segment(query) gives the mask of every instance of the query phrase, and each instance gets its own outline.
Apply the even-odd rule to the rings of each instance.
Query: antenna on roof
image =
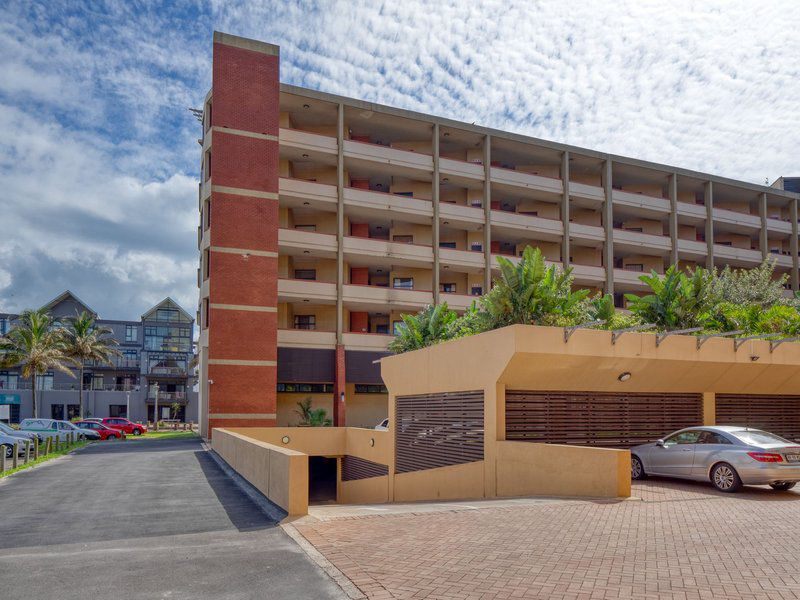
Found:
[[[188,109],[201,124],[203,121],[203,110],[194,108],[188,108]]]

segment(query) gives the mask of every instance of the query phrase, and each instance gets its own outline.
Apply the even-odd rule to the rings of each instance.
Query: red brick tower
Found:
[[[216,32],[213,39],[213,77],[210,101],[206,108],[206,172],[210,174],[202,189],[210,191],[203,242],[207,285],[201,288],[201,383],[204,369],[209,383],[201,391],[201,421],[207,416],[203,434],[210,436],[214,427],[239,426],[274,426],[276,421],[277,307],[279,128],[279,47]]]

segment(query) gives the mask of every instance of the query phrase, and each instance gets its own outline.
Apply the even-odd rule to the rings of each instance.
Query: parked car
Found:
[[[43,437],[40,437],[37,433],[28,431],[23,431],[13,428],[4,422],[0,422],[0,433],[9,436],[19,438],[23,440],[30,440],[32,443],[36,438],[43,442]]]
[[[131,434],[137,436],[147,433],[147,427],[141,424],[130,421],[126,418],[118,417],[108,417],[106,418],[98,419],[99,422],[110,428],[123,431],[127,434]]]
[[[89,429],[98,433],[101,440],[112,439],[120,439],[126,436],[125,432],[121,430],[111,428],[95,420],[85,420],[74,423],[74,425],[82,429]]]
[[[61,441],[66,441],[68,438],[68,434],[72,433],[78,439],[85,439],[100,440],[100,434],[92,430],[79,428],[67,421],[51,419],[24,419],[20,424],[20,430],[26,431],[30,431],[50,437],[57,438]]]
[[[631,475],[633,479],[643,479],[649,474],[711,482],[719,490],[725,492],[737,492],[744,485],[768,485],[779,491],[792,489],[800,479],[800,445],[765,431],[739,426],[708,426],[682,429],[656,442],[637,446],[631,449]]]
[[[18,447],[18,455],[24,454],[26,447],[26,440],[1,433],[0,434],[0,447],[7,458],[13,458],[13,447],[16,443]]]
[[[373,428],[376,430],[387,431],[388,429],[389,423],[389,419],[387,418],[383,420],[380,423]]]

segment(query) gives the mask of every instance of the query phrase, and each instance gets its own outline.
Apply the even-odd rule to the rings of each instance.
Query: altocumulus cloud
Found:
[[[213,28],[281,45],[282,81],[588,147],[758,182],[799,171],[800,14],[794,1],[753,3],[744,1],[672,2],[595,1],[591,3],[418,1],[266,2],[186,2],[157,3],[93,2],[81,7],[72,2],[11,2],[0,9],[0,196],[4,235],[0,240],[0,310],[20,310],[71,288],[107,317],[134,317],[165,295],[171,295],[191,311],[196,301],[196,207],[199,127],[185,108],[199,105],[210,84],[210,39]]]

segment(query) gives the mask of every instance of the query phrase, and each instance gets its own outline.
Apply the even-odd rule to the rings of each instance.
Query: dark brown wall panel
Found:
[[[277,372],[278,382],[285,383],[333,383],[335,379],[335,351],[326,349],[290,348],[277,348],[278,363]]]
[[[484,460],[484,400],[482,391],[459,392],[396,397],[396,423],[390,424],[395,433],[396,453],[396,473],[403,473]]]
[[[720,425],[740,425],[765,430],[794,441],[800,442],[800,396],[765,396],[743,395],[720,395],[716,395],[716,422]]]
[[[341,481],[351,481],[388,475],[388,466],[350,455],[345,455],[342,459],[342,464]]]
[[[373,362],[390,355],[386,352],[360,351],[352,351],[348,350],[346,353],[346,379],[348,383],[371,384],[383,384],[380,372],[380,364]]]
[[[671,394],[580,392],[566,392],[510,391],[506,391],[506,439],[534,442],[624,448],[656,440],[677,429],[702,424],[702,394]]]

